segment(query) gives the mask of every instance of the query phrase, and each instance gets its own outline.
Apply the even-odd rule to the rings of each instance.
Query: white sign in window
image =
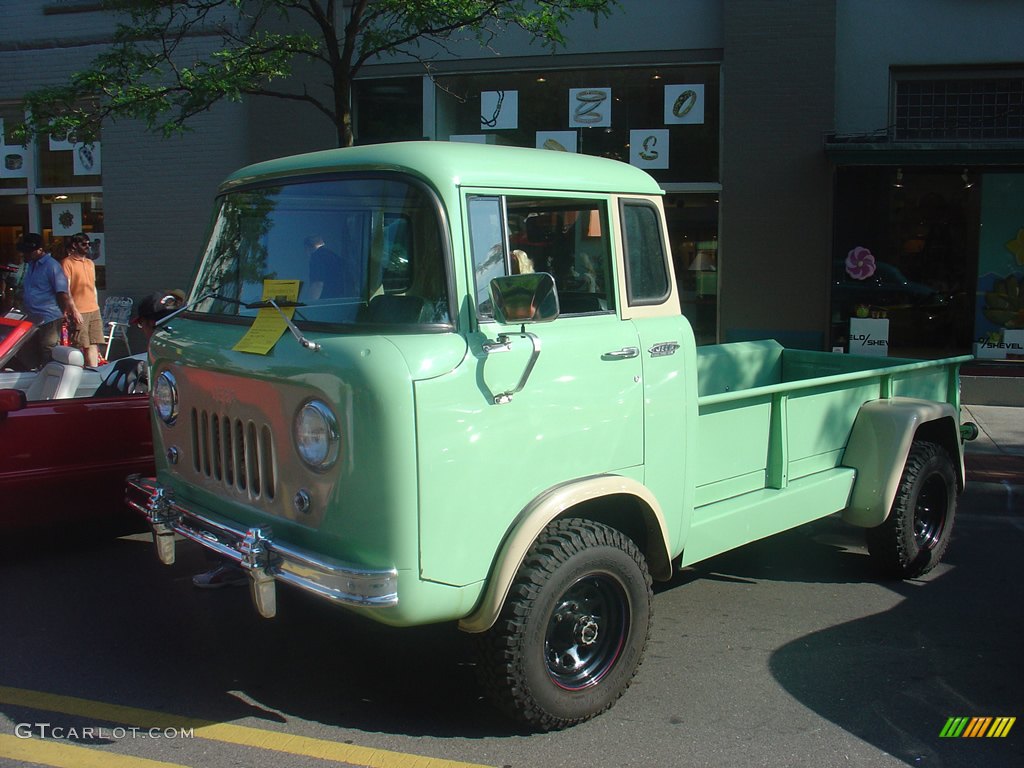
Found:
[[[666,85],[664,97],[664,122],[669,125],[674,124],[703,124],[705,120],[704,110],[705,96],[703,84],[684,84],[682,85]]]
[[[882,356],[888,356],[889,334],[889,320],[885,318],[850,318],[849,350],[851,354]]]
[[[647,130],[630,130],[630,164],[641,168],[654,169],[667,169],[669,165],[669,129],[651,129]]]
[[[574,88],[569,90],[569,127],[611,127],[611,117],[612,101],[610,88]]]
[[[575,153],[577,151],[577,133],[574,131],[536,131],[536,148]]]

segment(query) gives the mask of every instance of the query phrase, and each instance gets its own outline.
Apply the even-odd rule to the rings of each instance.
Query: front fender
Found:
[[[593,500],[614,496],[632,497],[638,503],[648,535],[644,552],[653,576],[659,579],[670,578],[672,568],[668,545],[668,529],[660,506],[650,490],[637,481],[617,475],[599,475],[569,482],[550,489],[533,500],[517,517],[505,539],[491,572],[484,594],[475,610],[459,622],[459,629],[473,633],[485,632],[496,621],[517,573],[530,548],[549,523],[580,505]]]
[[[849,505],[842,515],[846,522],[863,527],[876,527],[886,519],[894,499],[912,442],[923,430],[929,439],[945,448],[954,459],[959,471],[958,482],[962,488],[964,480],[963,454],[956,409],[951,404],[908,398],[893,398],[868,402],[859,410],[841,464],[856,470],[857,474]]]

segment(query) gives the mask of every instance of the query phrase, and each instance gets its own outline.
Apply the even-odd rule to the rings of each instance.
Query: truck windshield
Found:
[[[299,286],[287,293],[296,323],[362,324],[366,323],[451,324],[438,205],[425,189],[406,179],[394,177],[306,181],[227,192],[222,198],[193,292],[194,297],[209,296],[192,307],[193,312],[224,316],[255,316],[265,295],[266,281],[294,281]]]

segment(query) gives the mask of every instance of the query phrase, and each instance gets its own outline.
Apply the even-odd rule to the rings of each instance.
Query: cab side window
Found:
[[[667,262],[667,251],[662,235],[661,221],[658,208],[644,201],[623,201],[621,208],[624,239],[627,295],[630,305],[645,305],[662,303],[669,296],[670,290]]]
[[[494,276],[546,271],[553,276],[559,296],[561,316],[613,313],[615,309],[607,208],[605,201],[571,198],[512,196],[472,196],[468,201],[470,232],[478,315],[482,320],[492,317],[487,286]]]

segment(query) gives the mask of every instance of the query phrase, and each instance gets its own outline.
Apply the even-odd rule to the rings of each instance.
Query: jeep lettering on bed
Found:
[[[481,682],[498,707],[536,729],[561,729],[609,709],[630,685],[645,652],[652,619],[652,584],[699,560],[836,512],[867,531],[868,549],[886,575],[912,578],[935,566],[949,542],[963,472],[958,370],[965,357],[926,362],[784,349],[772,340],[696,347],[690,323],[681,315],[660,189],[648,174],[627,164],[578,154],[465,144],[411,142],[328,151],[257,164],[233,174],[220,188],[218,211],[186,305],[155,334],[150,351],[157,474],[129,480],[129,504],[149,519],[160,559],[171,564],[181,536],[244,566],[259,613],[274,616],[278,584],[295,586],[338,606],[397,628],[450,620],[479,638]]]

